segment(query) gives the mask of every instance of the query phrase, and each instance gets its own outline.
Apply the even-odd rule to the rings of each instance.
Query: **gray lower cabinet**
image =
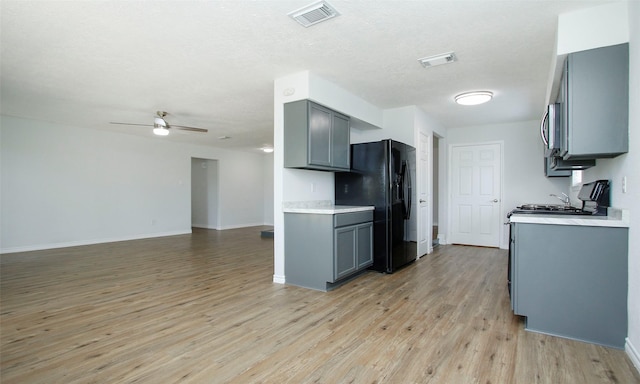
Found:
[[[308,100],[300,100],[284,104],[284,166],[290,168],[298,168],[331,171],[344,171],[350,169],[350,117]]]
[[[373,235],[372,211],[332,214],[294,213],[285,213],[285,271],[286,283],[324,291],[330,290],[348,278],[372,265],[373,261],[373,251],[372,247]]]
[[[515,314],[526,316],[526,329],[534,331],[624,349],[627,327],[627,282],[628,228],[540,224],[512,223],[511,236],[511,304]]]

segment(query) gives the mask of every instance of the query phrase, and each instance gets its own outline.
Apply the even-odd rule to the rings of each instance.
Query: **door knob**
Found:
[[[425,203],[426,201],[427,200],[420,199],[419,202],[421,203]]]
[[[494,199],[493,202],[496,203],[498,202],[498,199]]]

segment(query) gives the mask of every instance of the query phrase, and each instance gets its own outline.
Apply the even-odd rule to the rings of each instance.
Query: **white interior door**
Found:
[[[431,167],[429,159],[431,144],[428,136],[424,133],[420,132],[418,155],[418,170],[419,174],[418,179],[418,225],[419,229],[418,244],[418,255],[421,256],[432,251],[432,223],[430,211],[431,189],[429,179],[430,171]]]
[[[499,245],[501,222],[500,217],[502,149],[500,143],[452,146],[451,159],[451,243],[496,247]]]

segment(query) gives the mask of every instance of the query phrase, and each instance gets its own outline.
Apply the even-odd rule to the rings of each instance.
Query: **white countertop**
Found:
[[[375,206],[357,206],[335,205],[330,201],[322,200],[324,201],[314,201],[292,202],[283,202],[283,213],[301,213],[324,214],[335,214],[368,211],[374,210]]]
[[[509,219],[510,222],[519,223],[562,225],[587,226],[616,227],[629,228],[629,211],[612,208],[609,208],[609,212],[608,216],[595,216],[573,215],[534,214],[513,214]]]
[[[301,213],[324,214],[335,214],[357,212],[374,210],[374,206],[348,206],[335,205],[331,206],[314,208],[283,208],[283,213]]]

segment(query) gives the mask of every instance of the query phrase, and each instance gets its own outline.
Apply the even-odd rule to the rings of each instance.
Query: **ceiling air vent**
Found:
[[[423,67],[427,68],[440,65],[452,63],[458,60],[454,52],[450,52],[442,54],[418,59]]]
[[[340,15],[341,14],[325,1],[319,1],[289,13],[287,14],[303,26],[307,27]]]

